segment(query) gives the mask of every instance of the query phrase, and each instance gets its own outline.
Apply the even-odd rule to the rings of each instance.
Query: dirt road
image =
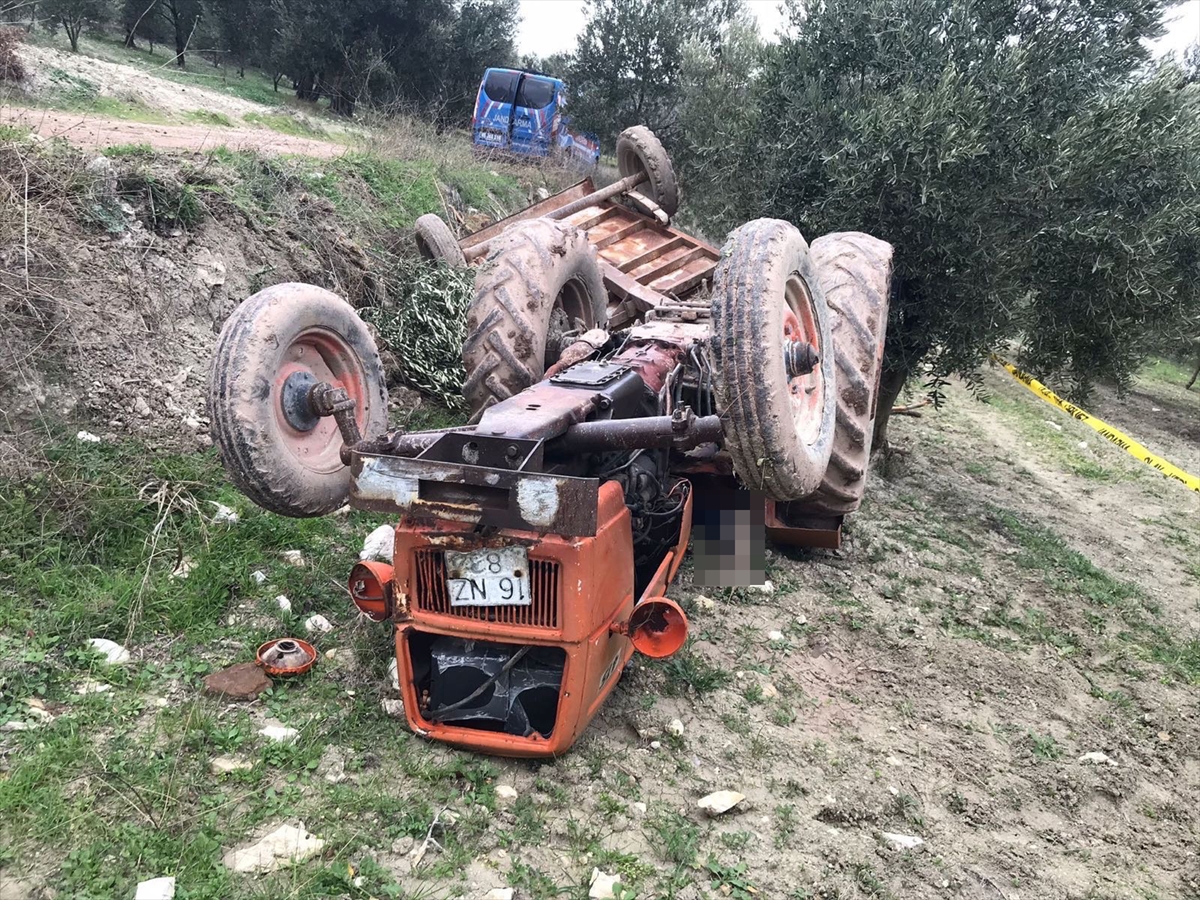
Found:
[[[251,150],[261,154],[293,154],[324,158],[340,156],[347,150],[344,144],[283,134],[266,128],[157,124],[123,120],[88,114],[11,106],[0,108],[0,124],[24,126],[45,139],[62,138],[77,146],[95,150],[111,146],[145,144],[156,149],[201,151],[221,147],[237,150]]]

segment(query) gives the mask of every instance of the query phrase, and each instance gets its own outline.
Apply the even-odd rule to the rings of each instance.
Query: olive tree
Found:
[[[710,198],[721,228],[751,216],[772,215],[794,221],[810,238],[832,230],[866,230],[895,244],[895,275],[875,445],[884,445],[888,411],[906,381],[923,375],[935,394],[951,373],[976,380],[981,362],[1010,340],[1020,342],[1020,361],[1043,375],[1063,371],[1078,392],[1099,376],[1126,383],[1156,327],[1185,310],[1197,308],[1200,270],[1200,113],[1195,88],[1173,65],[1151,68],[1146,43],[1162,33],[1162,0],[1047,0],[1036,5],[1007,0],[826,0],[790,7],[790,35],[764,53],[739,86],[722,83],[719,90],[745,90],[753,98],[727,128],[725,146],[686,129],[684,142],[699,149],[689,165],[694,172],[722,166],[723,203]]]

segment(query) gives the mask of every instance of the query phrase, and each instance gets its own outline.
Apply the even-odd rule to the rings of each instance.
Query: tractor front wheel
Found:
[[[387,427],[387,401],[384,374],[376,346],[367,328],[349,303],[329,291],[300,282],[272,286],[246,299],[227,320],[219,337],[210,373],[208,402],[212,436],[232,481],[245,495],[267,511],[293,517],[313,517],[331,512],[344,505],[350,493],[351,473],[341,460],[342,437],[333,416],[316,416],[308,401],[310,387],[321,382],[343,388],[355,404],[355,416],[360,433],[367,438],[380,436]]]
[[[781,220],[759,219],[741,226],[728,237],[714,276],[712,300],[712,346],[717,398],[724,425],[726,446],[741,482],[779,502],[808,496],[820,485],[831,457],[836,413],[836,365],[831,339],[831,316],[805,240],[795,227]]]
[[[418,218],[414,226],[414,238],[420,256],[427,261],[445,264],[454,267],[461,268],[467,265],[464,254],[457,239],[443,219],[435,214],[427,214]]]
[[[618,137],[616,148],[618,170],[623,178],[643,171],[647,176],[649,197],[670,217],[675,215],[679,205],[679,190],[670,158],[659,140],[652,131],[644,126],[633,126],[624,130]]]

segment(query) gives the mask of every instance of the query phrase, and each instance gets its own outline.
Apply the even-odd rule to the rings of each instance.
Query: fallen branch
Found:
[[[894,406],[891,411],[891,415],[904,415],[919,418],[923,415],[918,410],[929,405],[930,401],[927,397],[919,403],[903,406]]]

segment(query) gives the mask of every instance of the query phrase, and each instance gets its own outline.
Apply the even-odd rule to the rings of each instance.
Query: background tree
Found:
[[[200,0],[159,0],[157,9],[164,18],[175,49],[174,61],[179,68],[186,68],[186,53],[191,39],[199,25],[202,13]]]
[[[1158,0],[1049,0],[1035,5],[1009,0],[827,0],[804,7],[791,3],[791,35],[765,53],[761,71],[750,79],[751,106],[726,130],[724,151],[690,133],[701,173],[719,160],[722,192],[712,223],[723,230],[746,218],[769,214],[794,221],[809,236],[845,229],[866,230],[895,244],[895,279],[877,427],[881,447],[892,402],[911,375],[924,374],[934,393],[952,372],[976,380],[980,363],[1010,339],[1021,340],[1020,361],[1043,374],[1063,370],[1079,391],[1097,376],[1127,381],[1156,326],[1182,309],[1198,308],[1200,121],[1196,92],[1173,65],[1147,74],[1148,42],[1161,34],[1165,3]]]
[[[447,69],[445,84],[445,113],[450,119],[463,120],[471,115],[483,70],[492,66],[518,66],[515,40],[519,14],[519,0],[463,0],[459,8],[450,42],[450,58],[453,62]]]
[[[38,12],[47,27],[52,28],[61,25],[66,33],[73,52],[78,52],[78,44],[81,33],[87,28],[95,28],[101,26],[108,19],[110,12],[107,0],[39,0]]]
[[[578,39],[571,79],[577,125],[598,134],[610,145],[622,129],[633,124],[646,124],[667,141],[674,137],[678,116],[677,102],[683,45],[690,39],[717,45],[727,23],[742,6],[741,0],[589,0],[586,24]]]
[[[158,8],[159,0],[122,0],[118,9],[118,20],[125,35],[124,46],[130,49],[136,49],[136,38],[142,37],[152,41],[161,39],[157,33],[153,39],[149,35],[153,26],[160,23],[160,14]]]

